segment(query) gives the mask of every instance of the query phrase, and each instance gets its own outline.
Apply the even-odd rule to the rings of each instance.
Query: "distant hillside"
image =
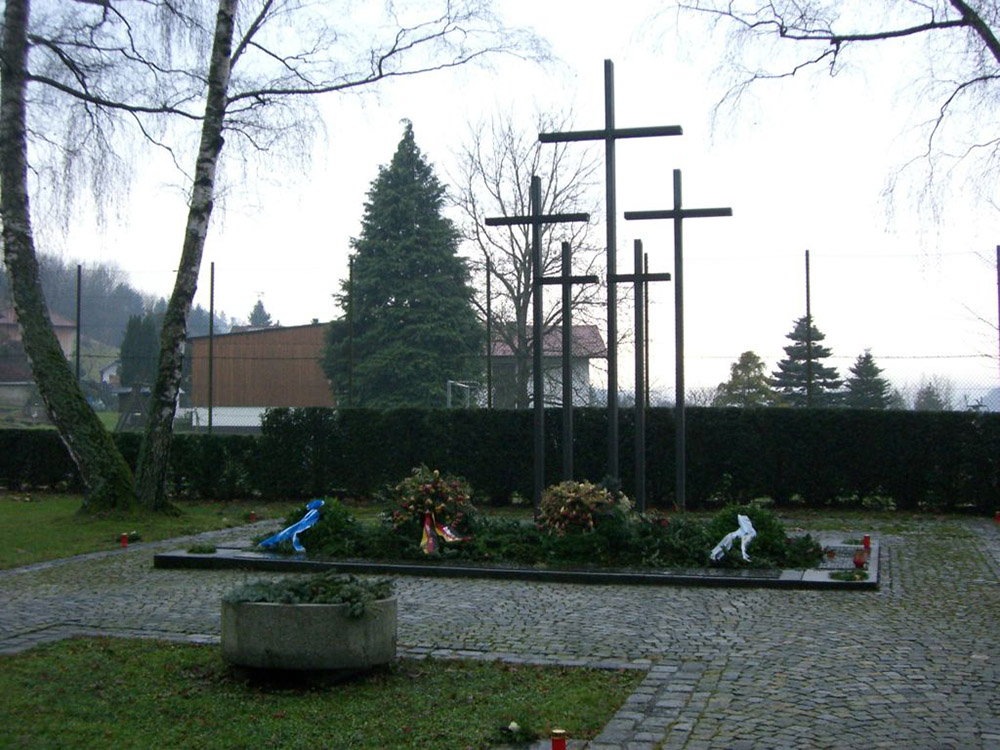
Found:
[[[166,306],[166,299],[144,294],[132,287],[125,272],[114,264],[87,264],[82,267],[80,305],[81,337],[117,350],[120,346],[129,317],[150,312],[162,312]],[[77,316],[77,262],[41,254],[38,259],[43,290],[50,310],[71,321],[75,321]],[[188,322],[189,335],[208,335],[210,313],[199,305],[191,311]],[[0,308],[10,298],[6,269],[0,263]],[[228,331],[230,327],[222,313],[215,315],[215,330],[220,333]]]

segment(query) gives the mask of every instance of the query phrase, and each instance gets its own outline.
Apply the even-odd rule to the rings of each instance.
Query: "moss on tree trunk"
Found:
[[[3,219],[4,259],[9,276],[11,293],[21,329],[23,344],[31,365],[32,373],[49,416],[59,433],[80,473],[86,489],[83,510],[97,512],[127,510],[134,496],[133,476],[114,442],[86,401],[52,328],[41,287],[31,225],[27,185],[26,90],[27,31],[30,6],[28,0],[8,0],[4,13],[3,49],[0,58],[0,212]]]

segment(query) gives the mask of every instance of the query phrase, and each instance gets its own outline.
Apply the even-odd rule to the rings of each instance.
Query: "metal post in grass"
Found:
[[[76,306],[75,313],[76,317],[75,344],[75,374],[77,383],[80,383],[81,365],[81,305],[82,271],[82,264],[77,264],[76,287]]]

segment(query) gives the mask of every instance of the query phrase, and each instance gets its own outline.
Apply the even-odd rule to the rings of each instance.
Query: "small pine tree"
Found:
[[[266,328],[272,326],[272,319],[270,315],[266,310],[261,300],[258,299],[251,312],[249,318],[249,325],[256,328]]]
[[[457,255],[458,231],[443,214],[445,190],[416,145],[411,124],[407,122],[402,139],[389,165],[381,168],[368,193],[360,237],[353,240],[353,284],[344,282],[340,302],[345,316],[330,325],[323,366],[336,391],[343,394],[353,378],[351,405],[378,408],[445,405],[447,380],[477,380],[481,373],[483,335],[472,304],[473,294],[465,261]]]
[[[928,381],[924,381],[919,388],[914,399],[913,410],[918,411],[946,411],[951,409],[951,385],[945,380],[935,377]]]
[[[870,350],[866,350],[856,361],[850,369],[851,376],[846,380],[846,393],[844,397],[844,404],[849,407],[863,409],[888,409],[892,401],[892,393],[891,384],[885,379],[881,377],[882,369],[876,365]]]
[[[840,396],[837,392],[842,382],[835,368],[823,365],[820,361],[831,356],[831,349],[820,344],[825,337],[806,315],[795,321],[795,326],[787,337],[793,342],[784,348],[787,357],[778,363],[778,370],[772,373],[771,386],[781,394],[782,400],[792,406],[833,406],[839,404]]]
[[[731,375],[729,380],[719,385],[712,406],[734,406],[741,407],[772,406],[778,402],[778,397],[770,386],[765,371],[765,363],[754,351],[746,351],[740,355],[739,360],[731,365]]]

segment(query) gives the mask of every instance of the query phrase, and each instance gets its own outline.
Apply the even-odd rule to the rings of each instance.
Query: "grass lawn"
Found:
[[[251,682],[222,663],[218,647],[134,640],[84,639],[45,645],[17,655],[0,657],[0,726],[4,726],[4,748],[226,748],[279,747],[284,749],[485,748],[508,739],[501,730],[513,721],[526,731],[545,738],[552,727],[566,729],[572,739],[590,737],[602,728],[643,677],[644,672],[552,668],[482,662],[402,661],[367,676],[334,685],[301,687],[285,684]]]
[[[142,541],[152,541],[230,527],[247,523],[251,509],[260,520],[270,518],[280,522],[298,503],[270,503],[250,502],[228,503],[214,502],[177,504],[182,514],[177,516],[156,514],[138,511],[123,518],[95,518],[78,514],[81,503],[80,495],[38,493],[0,493],[0,569],[8,568],[95,551],[118,547],[121,533],[137,531]]]

